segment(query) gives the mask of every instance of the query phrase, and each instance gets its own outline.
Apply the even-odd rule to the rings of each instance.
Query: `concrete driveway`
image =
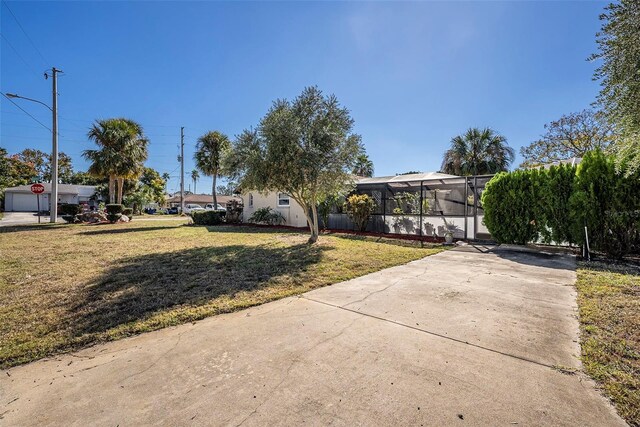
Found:
[[[5,226],[25,225],[30,224],[38,224],[38,215],[33,212],[4,212],[3,217],[0,221],[0,227]],[[50,215],[41,215],[41,224],[49,223],[50,219]],[[57,222],[65,222],[59,215],[57,218]]]
[[[574,260],[569,256],[522,253],[499,249],[484,253],[483,248],[451,251],[335,285],[254,308],[95,347],[80,352],[11,369],[0,378],[0,416],[4,425],[102,425],[106,426],[163,425],[362,425],[621,426],[626,425],[588,379],[574,369],[580,369],[574,283]]]

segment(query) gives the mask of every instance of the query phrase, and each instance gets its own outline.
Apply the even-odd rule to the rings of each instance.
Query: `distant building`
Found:
[[[542,164],[530,167],[530,169],[540,169],[549,168],[552,166],[558,166],[562,164],[565,164],[573,166],[577,166],[581,162],[582,158],[580,157],[573,157],[571,158],[565,159],[552,162],[544,164]]]
[[[31,192],[31,185],[23,185],[5,189],[5,196],[4,201],[5,211],[28,212],[36,212],[38,209],[38,199],[36,195]],[[91,205],[96,203],[94,196],[96,192],[96,186],[84,185],[58,184],[58,203],[83,204]],[[51,183],[42,183],[45,190],[40,196],[40,211],[46,211],[50,210]]]
[[[204,208],[208,204],[213,203],[213,198],[211,194],[185,194],[184,199],[184,204],[198,204]],[[216,195],[217,203],[223,205],[224,207],[229,200],[234,200],[241,201],[241,197],[234,196]],[[166,199],[165,202],[169,207],[180,206],[180,194],[176,192],[173,196]]]

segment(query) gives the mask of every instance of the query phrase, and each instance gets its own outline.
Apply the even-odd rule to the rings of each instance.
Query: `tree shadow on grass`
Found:
[[[22,232],[27,231],[46,231],[63,230],[68,229],[69,225],[60,223],[53,224],[44,222],[41,224],[26,224],[4,225],[0,226],[0,233]]]
[[[319,262],[325,249],[316,245],[301,244],[292,246],[276,246],[272,245],[244,246],[205,247],[165,253],[157,253],[123,259],[89,286],[83,299],[73,310],[76,315],[74,332],[78,335],[103,332],[119,325],[143,319],[154,313],[182,305],[202,305],[218,297],[234,298],[240,292],[261,290],[267,292],[274,279],[299,276],[311,266]]]
[[[151,226],[147,227],[140,227],[132,228],[134,227],[120,228],[105,229],[85,231],[80,234],[87,235],[93,235],[118,234],[136,232],[140,232],[162,230],[171,230],[181,227],[179,226]]]

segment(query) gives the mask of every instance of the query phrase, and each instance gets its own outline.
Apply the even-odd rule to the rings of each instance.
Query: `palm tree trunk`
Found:
[[[117,178],[118,187],[117,202],[118,204],[122,204],[123,194],[122,195],[123,191],[124,178],[120,177]]]
[[[196,186],[197,182],[194,178],[193,183],[194,181],[194,192],[192,193],[197,194]]]
[[[114,205],[115,201],[115,178],[112,174],[109,177],[109,203]]]
[[[216,182],[217,174],[215,173],[213,174],[213,178],[212,191],[214,208],[217,208],[217,203],[216,186]]]

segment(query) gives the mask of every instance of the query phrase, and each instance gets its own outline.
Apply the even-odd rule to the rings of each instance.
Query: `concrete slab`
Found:
[[[91,348],[76,353],[15,368],[0,375],[0,420],[3,425],[120,425],[448,425],[625,426],[608,403],[581,374],[567,375],[549,366],[555,360],[575,362],[577,328],[570,284],[574,273],[571,258],[550,259],[537,266],[531,258],[518,263],[511,254],[456,252],[449,251],[417,262],[258,307]],[[547,356],[537,347],[547,346]],[[513,320],[516,324],[500,331]],[[539,317],[551,317],[549,324]],[[533,316],[537,306],[542,314]],[[475,328],[471,319],[481,323]]]
[[[30,224],[38,224],[38,215],[33,212],[4,212],[1,220],[0,218],[0,227],[5,226],[25,225]],[[42,224],[49,223],[50,219],[50,215],[41,215],[41,220],[40,218]],[[59,215],[55,222],[64,223],[64,221]]]

